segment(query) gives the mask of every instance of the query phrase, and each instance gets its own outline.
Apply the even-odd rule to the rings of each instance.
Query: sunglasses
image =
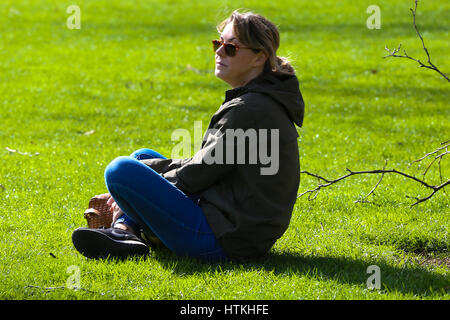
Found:
[[[243,47],[229,43],[224,43],[223,41],[219,40],[212,40],[213,47],[214,51],[216,51],[222,46],[224,46],[224,50],[226,55],[232,57],[234,57],[239,49],[250,49],[254,50],[254,49],[247,47]]]

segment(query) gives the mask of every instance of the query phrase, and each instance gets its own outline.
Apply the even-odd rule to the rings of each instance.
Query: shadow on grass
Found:
[[[396,267],[389,265],[384,262],[375,260],[371,263],[351,258],[340,257],[303,256],[292,253],[270,253],[263,258],[250,261],[230,261],[219,263],[209,263],[187,258],[178,258],[166,250],[155,250],[153,255],[163,266],[171,269],[179,275],[233,271],[240,272],[260,270],[270,272],[276,275],[283,275],[288,276],[292,275],[303,276],[308,275],[312,278],[339,282],[343,284],[358,285],[367,289],[367,281],[371,274],[366,271],[371,264],[380,267],[381,290],[389,292],[397,292],[424,297],[435,294],[448,294],[450,289],[450,280],[446,277],[417,266]]]

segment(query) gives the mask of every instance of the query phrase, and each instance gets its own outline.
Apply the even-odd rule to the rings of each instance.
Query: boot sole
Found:
[[[149,254],[149,250],[148,246],[141,242],[132,240],[116,240],[109,237],[103,233],[95,229],[79,228],[74,231],[72,235],[72,241],[76,249],[83,255],[89,258],[98,259],[102,258],[115,257],[122,259],[132,256]]]

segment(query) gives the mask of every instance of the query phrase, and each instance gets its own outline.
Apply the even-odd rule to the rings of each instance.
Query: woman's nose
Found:
[[[215,51],[217,55],[222,56],[220,57],[224,56],[224,45],[222,45]]]

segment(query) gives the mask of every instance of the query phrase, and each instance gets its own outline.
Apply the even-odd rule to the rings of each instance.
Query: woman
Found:
[[[304,105],[295,71],[286,59],[277,57],[276,52],[279,46],[279,33],[275,25],[260,15],[235,11],[217,27],[221,39],[213,41],[216,62],[215,75],[230,85],[231,89],[225,92],[225,100],[212,118],[199,151],[190,159],[168,159],[155,151],[148,149],[138,150],[129,157],[120,157],[111,162],[105,170],[105,179],[109,194],[104,194],[113,213],[113,227],[108,229],[96,229],[80,228],[74,231],[72,238],[75,246],[81,253],[92,258],[111,257],[123,257],[147,253],[149,248],[139,235],[140,231],[149,238],[157,237],[164,245],[178,255],[211,260],[258,257],[268,252],[278,238],[282,236],[289,224],[299,185],[299,160],[296,125],[301,126],[303,121]],[[267,158],[262,157],[264,151],[271,150],[271,161],[269,169]]]

